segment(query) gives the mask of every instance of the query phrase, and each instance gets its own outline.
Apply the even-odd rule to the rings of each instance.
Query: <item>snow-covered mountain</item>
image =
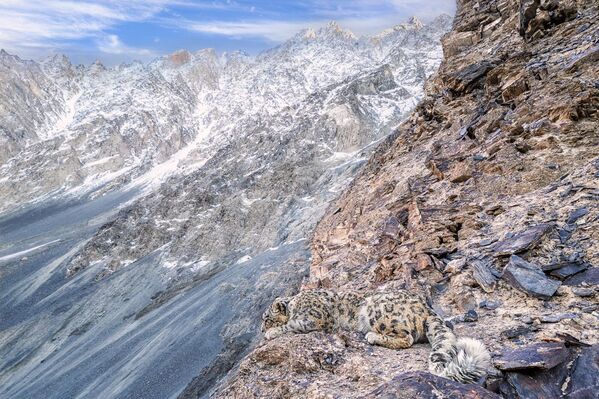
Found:
[[[195,154],[194,165],[207,158],[254,119],[267,118],[297,106],[310,95],[359,74],[389,65],[401,94],[391,101],[371,105],[384,113],[382,124],[394,123],[421,98],[423,79],[436,68],[442,56],[438,43],[440,35],[447,30],[450,18],[441,17],[425,26],[416,20],[399,25],[377,36],[357,38],[333,22],[318,31],[305,30],[280,46],[254,57],[238,53],[218,55],[213,50],[202,50],[193,54],[183,50],[145,65],[135,63],[107,69],[99,61],[88,67],[74,66],[63,56],[55,56],[40,63],[22,60],[3,51],[0,56],[0,212],[12,209],[30,201],[80,188],[79,193],[95,189],[104,184],[119,185],[147,172],[153,167],[165,162],[181,149]]]
[[[169,397],[204,393],[229,370],[252,342],[261,310],[275,293],[296,289],[310,263],[307,238],[330,202],[351,181],[378,142],[385,139],[423,96],[423,83],[443,59],[439,38],[450,28],[451,17],[442,16],[425,25],[415,18],[373,37],[358,37],[333,22],[318,31],[304,30],[285,43],[253,58],[242,53],[220,54],[208,49],[192,53],[182,50],[144,65],[136,63],[106,69],[99,61],[88,67],[74,66],[62,55],[37,63],[0,52],[0,216],[0,283],[0,300],[7,304],[0,320],[0,395],[34,397],[54,386],[55,397],[154,397]],[[94,373],[100,363],[102,374]]]

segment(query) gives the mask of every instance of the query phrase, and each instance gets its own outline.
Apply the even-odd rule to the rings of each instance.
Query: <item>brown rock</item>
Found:
[[[522,94],[528,90],[528,85],[525,78],[521,74],[506,81],[502,86],[502,91],[501,95],[502,99],[505,103],[512,101]]]
[[[469,32],[452,32],[446,35],[442,40],[444,55],[448,57],[456,54],[468,47],[474,44],[479,41],[479,36],[478,32],[471,31]]]
[[[472,178],[472,166],[470,162],[463,161],[455,165],[450,174],[449,179],[452,183],[461,183],[466,181]]]

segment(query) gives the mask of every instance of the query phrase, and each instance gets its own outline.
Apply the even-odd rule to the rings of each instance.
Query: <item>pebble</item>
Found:
[[[467,322],[474,322],[478,321],[478,315],[476,311],[472,309],[470,310],[468,310],[464,316],[464,321]]]
[[[502,302],[500,301],[496,301],[484,300],[479,303],[479,307],[483,309],[492,310],[494,310],[501,306]]]
[[[572,292],[576,295],[580,297],[590,297],[594,295],[595,294],[595,290],[591,288],[579,287],[574,287],[573,289],[572,287]]]

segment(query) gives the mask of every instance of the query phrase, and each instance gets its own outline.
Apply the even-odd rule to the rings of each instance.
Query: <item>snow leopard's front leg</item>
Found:
[[[264,336],[268,340],[280,337],[282,335],[288,333],[297,333],[295,334],[307,333],[313,331],[322,330],[326,329],[324,325],[313,319],[309,318],[299,318],[295,319],[292,319],[286,324],[282,326],[273,328],[266,331]]]

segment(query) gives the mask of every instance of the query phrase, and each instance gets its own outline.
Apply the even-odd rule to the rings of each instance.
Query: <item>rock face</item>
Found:
[[[426,96],[411,116],[379,147],[359,175],[330,207],[313,234],[310,276],[301,289],[316,287],[389,290],[405,288],[430,294],[436,310],[455,321],[456,334],[481,338],[492,351],[517,347],[542,340],[562,340],[556,334],[567,333],[584,342],[595,343],[599,340],[597,307],[589,300],[576,296],[569,285],[597,289],[595,276],[599,259],[599,157],[599,64],[591,61],[599,31],[599,12],[594,1],[586,0],[561,2],[460,0],[452,31],[442,39],[445,58],[437,74],[427,82]],[[311,334],[283,337],[255,349],[215,397],[294,397],[299,392],[309,392],[308,398],[333,396],[326,384],[333,382],[342,397],[362,397],[381,388],[411,369],[424,367],[426,350],[419,347],[401,351],[402,362],[385,363],[367,347],[358,355],[352,350],[364,341],[350,338],[345,349],[327,349],[335,358],[335,367],[316,362],[312,370],[292,369],[294,360],[313,358],[334,337]],[[486,388],[514,398],[536,397],[530,392],[548,392],[547,398],[565,394],[554,387],[555,378],[548,374],[536,379],[516,370],[490,377]],[[533,265],[535,280],[515,278],[529,286],[523,293],[500,277],[511,256],[522,264]],[[561,372],[569,352],[559,343],[559,354],[538,373]],[[551,274],[552,267],[570,262],[589,266],[566,270],[573,273],[560,288],[559,275]],[[595,388],[592,378],[583,377],[579,390],[581,397]],[[478,313],[478,321],[460,323],[470,309]],[[542,284],[549,291],[537,298],[533,286]],[[279,345],[288,355],[277,361],[278,351],[267,351]],[[337,366],[352,364],[351,372]],[[500,305],[479,307],[482,302]]]
[[[12,111],[0,115],[0,139],[15,142],[0,169],[0,301],[7,305],[0,307],[0,397],[67,397],[148,398],[205,396],[255,343],[262,311],[276,295],[293,292],[305,277],[310,264],[309,235],[327,207],[349,183],[377,145],[411,112],[423,95],[423,82],[436,70],[443,56],[439,38],[450,28],[451,17],[442,16],[425,25],[414,19],[375,36],[358,38],[334,23],[317,31],[303,31],[284,44],[253,58],[240,53],[218,55],[210,49],[192,53],[183,50],[146,65],[136,64],[105,68],[99,62],[85,68],[73,67],[61,56],[36,64],[2,53],[10,83],[24,90],[35,86],[21,70],[39,73],[39,85],[46,85],[41,97],[29,92],[20,103],[55,101],[19,134],[25,141],[3,136],[13,129]],[[328,356],[312,358],[309,368],[337,362]],[[29,201],[22,209],[15,210],[16,204]]]

